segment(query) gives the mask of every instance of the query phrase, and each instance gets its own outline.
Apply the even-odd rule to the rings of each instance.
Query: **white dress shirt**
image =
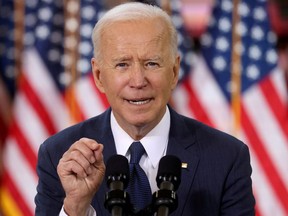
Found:
[[[167,147],[168,142],[168,138],[170,126],[170,113],[167,107],[165,114],[159,124],[150,131],[145,137],[140,140],[135,140],[130,137],[119,125],[116,120],[113,114],[111,116],[111,127],[114,138],[117,154],[125,156],[130,160],[130,156],[129,149],[130,145],[135,141],[140,141],[145,149],[146,153],[142,157],[139,163],[142,168],[145,172],[148,178],[151,187],[152,193],[159,189],[157,188],[156,177],[158,169],[158,164],[160,159],[165,155]]]
[[[130,137],[120,126],[117,122],[112,111],[110,120],[111,128],[115,143],[116,149],[116,153],[127,157],[128,161],[130,159],[129,146],[135,141],[140,141],[145,149],[146,153],[142,157],[139,163],[142,168],[145,172],[148,178],[152,192],[153,193],[158,190],[156,179],[158,169],[158,165],[160,160],[166,153],[168,143],[168,139],[170,126],[170,113],[168,107],[166,107],[166,112],[161,120],[145,137],[140,140],[135,140]],[[96,216],[96,212],[91,206],[86,216]],[[63,206],[59,216],[66,216]]]

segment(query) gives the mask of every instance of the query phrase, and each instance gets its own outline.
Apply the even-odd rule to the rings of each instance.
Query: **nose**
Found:
[[[147,83],[147,79],[146,75],[145,70],[141,65],[142,64],[135,64],[132,70],[131,69],[130,78],[130,83],[129,81],[130,87],[135,88],[142,88],[146,86],[148,82]]]

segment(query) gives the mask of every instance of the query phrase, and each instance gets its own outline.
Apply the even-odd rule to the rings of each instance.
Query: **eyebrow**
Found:
[[[141,57],[141,61],[159,61],[163,62],[163,58],[159,57],[161,56],[156,55],[156,56],[149,57],[145,57],[145,55],[142,59]],[[123,56],[121,57],[112,58],[112,62],[116,63],[114,62],[130,61],[134,58],[130,56]]]
[[[131,60],[133,58],[130,56],[122,56],[124,57],[120,57],[112,58],[112,62],[118,62]]]
[[[163,59],[159,56],[152,56],[154,57],[150,57],[144,60],[161,60]]]

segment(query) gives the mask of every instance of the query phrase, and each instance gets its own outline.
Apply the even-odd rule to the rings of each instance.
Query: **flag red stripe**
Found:
[[[41,120],[43,125],[44,125],[50,135],[51,135],[55,134],[57,130],[50,117],[49,118],[49,114],[46,110],[46,108],[42,103],[38,96],[32,88],[32,87],[29,83],[29,79],[28,81],[24,75],[21,78],[20,87],[23,93],[25,93],[26,98],[28,99],[35,112],[36,112]]]
[[[287,203],[288,197],[288,192],[283,181],[282,181],[281,177],[270,158],[257,133],[246,112],[245,108],[241,105],[241,112],[242,116],[241,121],[243,130],[244,130],[251,147],[254,149],[255,155],[258,159],[259,162],[263,168],[263,170],[266,174],[267,178],[270,182],[271,187],[274,191],[282,205],[285,210],[288,216],[288,207]]]
[[[267,100],[267,103],[269,103],[269,105],[274,114],[275,118],[278,122],[286,137],[287,139],[288,137],[288,120],[287,122],[288,114],[286,105],[282,103],[276,91],[274,86],[271,81],[269,77],[267,77],[267,78],[262,81],[261,80],[260,87]]]
[[[11,126],[10,131],[11,129],[10,134],[13,134],[13,136],[15,139],[20,151],[22,152],[25,157],[26,161],[27,161],[31,168],[31,170],[35,170],[37,162],[37,158],[27,139],[20,129],[17,123],[18,122],[13,121],[13,123]],[[36,179],[36,174],[34,171],[35,177]]]
[[[186,99],[189,100],[189,108],[191,109],[195,116],[195,118],[202,122],[211,126],[214,126],[212,122],[209,118],[203,107],[197,98],[197,97],[192,87],[189,82],[190,78],[186,77],[188,78],[183,81],[183,86],[186,90],[188,95],[189,95],[189,98]]]
[[[0,112],[0,145],[1,149],[3,147],[1,146],[4,141],[6,137],[7,133],[8,129],[7,131],[7,125],[4,120],[2,115],[1,114]]]
[[[260,210],[256,204],[255,209],[255,216],[262,216],[262,213],[260,213]],[[256,200],[257,203],[257,198],[255,198]]]
[[[10,194],[13,198],[13,199],[21,211],[23,215],[28,216],[32,216],[34,215],[30,208],[27,205],[25,200],[27,199],[23,198],[19,192],[20,191],[15,184],[7,171],[5,171],[2,176],[3,182],[5,186],[10,193]]]

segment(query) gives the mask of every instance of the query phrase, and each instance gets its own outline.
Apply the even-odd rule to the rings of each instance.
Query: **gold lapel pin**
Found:
[[[187,169],[188,167],[188,163],[182,163],[181,166],[183,169]]]

